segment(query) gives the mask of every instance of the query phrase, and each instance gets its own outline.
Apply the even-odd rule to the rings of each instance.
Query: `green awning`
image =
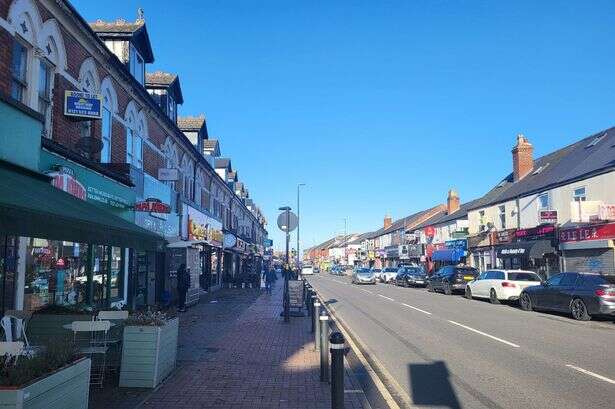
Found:
[[[75,197],[52,186],[47,176],[5,163],[0,161],[0,234],[7,234],[84,243],[88,243],[146,250],[161,250],[165,244],[164,238]]]

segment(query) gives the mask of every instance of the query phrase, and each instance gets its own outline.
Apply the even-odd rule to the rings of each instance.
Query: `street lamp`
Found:
[[[297,253],[296,262],[297,268],[299,268],[300,258],[300,223],[301,219],[300,212],[300,188],[307,185],[305,183],[301,183],[297,185],[297,214],[298,218],[297,233]]]

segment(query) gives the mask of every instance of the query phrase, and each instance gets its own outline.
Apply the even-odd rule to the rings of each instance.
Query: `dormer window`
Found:
[[[131,74],[140,84],[144,85],[145,67],[144,60],[134,46],[131,43],[130,48],[129,65]]]
[[[176,122],[177,117],[176,112],[176,104],[174,99],[172,95],[168,94],[167,96],[168,108],[168,115],[170,119],[174,122]]]

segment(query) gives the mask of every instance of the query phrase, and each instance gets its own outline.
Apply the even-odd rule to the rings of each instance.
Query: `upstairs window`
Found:
[[[175,122],[176,120],[176,105],[173,97],[169,94],[167,94],[168,111],[168,115],[171,120]]]
[[[13,42],[11,70],[11,97],[25,104],[26,103],[27,89],[27,79],[28,49],[19,41],[15,39]]]
[[[549,210],[550,208],[550,201],[548,193],[544,193],[539,195],[537,199],[538,205],[539,210]]]
[[[486,211],[482,210],[480,211],[479,212],[479,230],[480,232],[484,232],[486,229],[485,216],[485,212]]]
[[[44,122],[46,126],[50,117],[51,97],[51,74],[53,70],[50,64],[45,60],[40,60],[38,88],[38,111],[44,118]]]
[[[505,205],[502,205],[498,207],[499,211],[499,215],[500,227],[502,229],[506,229],[506,212]]]
[[[573,200],[576,202],[582,202],[586,201],[586,188],[584,187],[580,187],[573,190]]]
[[[137,81],[142,85],[144,84],[145,66],[144,61],[134,46],[131,45],[130,48],[129,62],[130,72]]]

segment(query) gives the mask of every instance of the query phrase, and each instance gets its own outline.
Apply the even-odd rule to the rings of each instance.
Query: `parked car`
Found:
[[[330,272],[333,275],[344,275],[341,266],[335,265],[331,267]]]
[[[427,287],[430,292],[441,291],[445,294],[448,295],[458,291],[464,292],[467,283],[474,280],[479,274],[478,270],[472,267],[444,266],[428,279]]]
[[[318,266],[314,266],[313,270],[315,274],[321,273],[320,272],[320,268]]]
[[[489,270],[479,275],[475,280],[468,283],[465,289],[465,295],[467,299],[478,298],[488,298],[492,304],[498,304],[502,301],[514,300],[518,300],[521,293],[525,288],[541,284],[542,280],[536,273],[530,271],[516,270]]]
[[[426,284],[427,277],[424,271],[421,267],[413,266],[407,266],[405,267],[401,267],[398,271],[398,273],[395,281],[397,285],[402,286],[408,287],[413,286],[425,286]]]
[[[399,269],[396,267],[387,267],[382,270],[380,277],[380,281],[386,283],[390,283],[395,281],[397,274]]]
[[[376,284],[376,279],[374,273],[368,268],[356,268],[353,273],[352,278],[352,284]]]
[[[376,268],[371,268],[371,270],[374,274],[377,281],[380,281],[382,272],[382,269]]]
[[[574,319],[582,321],[590,320],[593,315],[607,315],[615,318],[615,276],[584,273],[567,272],[554,275],[540,285],[525,288],[522,292],[519,300],[521,308],[526,311],[537,310],[549,310],[570,313]]]
[[[301,274],[304,275],[312,275],[314,274],[314,270],[313,266],[309,265],[305,265],[302,267]]]

